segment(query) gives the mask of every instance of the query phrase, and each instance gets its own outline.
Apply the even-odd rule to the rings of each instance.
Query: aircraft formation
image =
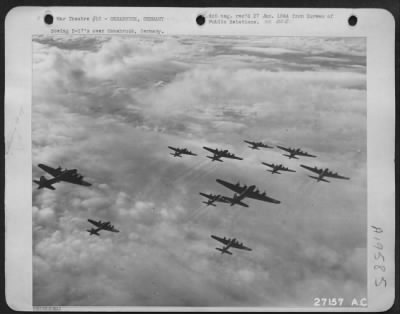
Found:
[[[232,206],[236,205],[248,208],[249,204],[243,202],[247,199],[251,199],[280,205],[280,201],[269,196],[267,196],[266,191],[261,192],[254,184],[250,185],[242,184],[240,182],[234,183],[219,179],[215,181],[233,192],[233,196],[226,196],[218,194],[206,193],[200,192],[199,194],[208,200],[201,202],[209,206],[218,206],[214,203],[223,203]],[[42,175],[39,180],[32,181],[38,185],[38,189],[46,188],[51,190],[55,190],[54,184],[62,182],[65,182],[88,187],[92,184],[84,180],[84,176],[79,173],[77,169],[62,169],[61,167],[55,168],[42,164],[37,166],[53,177],[49,179]],[[307,175],[318,182],[331,182],[324,178],[331,178],[349,180],[350,178],[341,175],[326,168],[311,167],[306,165],[300,164],[301,167],[317,175]],[[228,249],[233,248],[243,250],[252,251],[252,249],[245,246],[235,238],[229,238],[212,235],[210,236],[224,245],[222,248],[215,248],[223,254],[233,255]],[[206,155],[212,162],[216,161],[223,162],[222,158],[237,160],[243,160],[243,158],[238,156],[226,149],[212,148],[204,146],[202,147],[213,155]],[[91,228],[86,230],[91,235],[95,235],[100,236],[99,232],[102,230],[116,233],[120,232],[108,221],[105,222],[88,219],[88,222],[92,224]],[[276,147],[286,152],[282,155],[291,159],[302,157],[315,158],[318,156],[313,155],[298,148],[292,148],[277,145]],[[277,164],[261,162],[262,165],[268,167],[267,171],[273,174],[281,174],[280,171],[289,172],[296,172],[296,170],[290,169],[282,164]],[[186,148],[167,146],[173,151],[170,155],[181,158],[185,155],[190,156],[199,156]],[[258,150],[261,148],[274,148],[273,146],[260,142],[245,140],[243,141],[251,146],[249,148],[253,150]]]
[[[244,207],[249,207],[249,204],[242,202],[246,199],[254,199],[260,201],[276,204],[282,203],[278,200],[266,195],[266,191],[262,192],[254,185],[239,184],[241,182],[233,183],[220,179],[216,179],[217,182],[235,193],[231,196],[225,196],[220,194],[206,193],[200,192],[199,194],[208,200],[201,202],[209,206],[218,206],[214,203],[223,203],[231,206],[238,205]],[[223,254],[233,255],[228,249],[233,248],[251,251],[252,249],[245,246],[235,238],[228,238],[211,235],[212,238],[222,243],[225,246],[221,248],[215,248]],[[316,181],[331,182],[323,178],[326,177],[348,180],[350,178],[342,176],[327,169],[322,169],[315,167],[311,167],[301,164],[300,166],[305,169],[315,173],[319,176],[308,176]],[[238,156],[226,149],[214,148],[203,146],[203,148],[213,154],[205,156],[213,161],[223,162],[222,158],[241,160],[244,158]],[[317,156],[309,153],[299,148],[283,147],[285,146],[275,146],[284,151],[283,156],[293,159],[298,159],[301,157],[316,158]],[[267,171],[273,174],[282,174],[282,172],[296,172],[296,170],[290,169],[282,164],[278,164],[261,162],[261,164],[268,167]],[[265,143],[247,140],[243,141],[248,144],[251,150],[260,150],[260,148],[275,148]],[[173,157],[180,157],[183,154],[198,156],[186,148],[182,148],[167,146],[174,151]]]

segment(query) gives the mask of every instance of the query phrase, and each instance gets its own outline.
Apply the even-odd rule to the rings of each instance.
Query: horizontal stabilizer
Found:
[[[204,201],[202,202],[208,206],[211,206],[209,205],[216,207],[216,205],[212,203],[209,203]]]
[[[273,174],[282,174],[280,172],[272,170],[267,170],[267,171],[272,173]]]
[[[295,159],[299,159],[300,158],[291,155],[285,154],[282,155],[285,156],[289,157],[289,159],[293,159],[291,158]]]
[[[100,236],[100,234],[96,232],[96,231],[92,229],[89,229],[86,231],[90,233],[90,235],[95,235]]]
[[[34,183],[38,184],[38,189],[47,188],[51,190],[55,190],[55,188],[49,183],[47,182],[51,180],[46,180],[45,177],[42,176],[40,179],[40,181],[38,180],[33,180]]]
[[[206,157],[212,160],[212,161],[216,161],[223,162],[222,160],[209,156]]]
[[[216,248],[216,250],[220,251],[222,255],[223,254],[225,253],[231,255],[233,254],[229,251],[225,250],[224,250],[220,248]]]
[[[314,176],[308,175],[309,177],[317,180],[317,182],[322,181],[330,183],[328,182],[331,182],[325,179]]]

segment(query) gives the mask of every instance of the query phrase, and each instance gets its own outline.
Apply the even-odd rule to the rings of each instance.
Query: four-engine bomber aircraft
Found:
[[[92,228],[87,230],[90,234],[91,235],[95,235],[100,236],[100,234],[98,233],[100,230],[104,230],[112,232],[119,232],[119,230],[115,229],[113,225],[112,226],[110,222],[102,222],[101,220],[97,221],[96,221],[89,219],[87,220],[98,228]]]
[[[308,170],[318,174],[318,176],[310,176],[309,174],[309,177],[317,180],[317,182],[322,181],[327,182],[331,182],[323,178],[324,177],[328,177],[332,178],[349,180],[350,178],[339,175],[337,172],[335,173],[331,171],[327,168],[324,169],[315,167],[311,167],[303,165],[299,165],[302,167]]]
[[[207,200],[209,201],[204,201],[202,202],[208,206],[217,206],[213,203],[218,202],[231,204],[233,201],[233,199],[225,196],[219,195],[207,194],[200,192],[199,194],[209,199]],[[235,203],[244,207],[248,207],[248,205],[240,201]]]
[[[172,156],[177,157],[182,157],[182,154],[188,155],[197,156],[197,155],[185,148],[177,148],[170,146],[167,147],[174,151],[174,153],[171,153]]]
[[[41,164],[37,165],[55,178],[48,179],[44,176],[40,176],[40,180],[34,180],[34,182],[38,184],[38,189],[45,188],[52,189],[50,190],[55,190],[52,184],[63,181],[79,185],[86,186],[91,186],[92,184],[87,182],[83,180],[83,176],[78,173],[77,169],[62,169],[61,167],[55,168]]]
[[[221,254],[227,253],[226,254],[232,255],[232,252],[228,251],[228,249],[232,247],[233,248],[250,251],[252,251],[252,249],[247,247],[243,245],[244,244],[239,242],[234,238],[230,239],[224,238],[226,237],[222,238],[214,235],[211,235],[212,238],[224,244],[225,246],[222,248],[217,248],[215,249],[221,252]]]
[[[262,194],[258,189],[257,190],[255,185],[247,186],[245,185],[241,186],[239,182],[237,184],[233,184],[222,180],[217,178],[217,182],[234,191],[235,193],[230,204],[232,206],[239,203],[241,201],[246,197],[251,198],[262,201],[278,204],[281,202],[279,201],[274,199],[267,196],[265,190]]]
[[[292,170],[286,167],[285,167],[281,164],[270,164],[263,162],[262,163],[262,164],[272,168],[272,169],[266,171],[268,171],[272,173],[272,174],[276,173],[278,174],[282,174],[278,171],[297,172],[294,170]]]
[[[288,152],[290,154],[283,154],[283,156],[287,156],[290,159],[300,159],[296,157],[296,155],[300,156],[309,157],[317,157],[317,156],[309,154],[309,153],[303,151],[299,148],[288,148],[281,146],[276,146],[279,148]]]
[[[236,156],[232,153],[231,153],[227,150],[211,149],[213,148],[205,147],[204,145],[203,149],[207,150],[215,155],[211,156],[206,156],[213,161],[218,161],[222,162],[224,161],[219,158],[228,158],[232,159],[243,160],[243,158]]]
[[[245,142],[251,145],[252,146],[248,146],[249,148],[257,150],[260,148],[258,147],[267,148],[273,148],[273,146],[270,146],[261,142],[256,142],[244,140],[244,142]]]

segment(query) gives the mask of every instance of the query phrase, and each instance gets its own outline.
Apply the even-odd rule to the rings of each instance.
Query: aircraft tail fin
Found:
[[[216,248],[216,250],[220,251],[222,255],[223,254],[225,253],[231,255],[233,254],[230,252],[230,251],[219,248]]]
[[[331,182],[325,179],[314,176],[308,175],[309,177],[317,180],[317,182],[322,181],[330,183],[328,182]]]

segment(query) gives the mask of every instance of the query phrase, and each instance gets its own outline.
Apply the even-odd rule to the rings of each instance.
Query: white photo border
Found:
[[[385,311],[393,305],[395,295],[394,291],[395,281],[395,176],[394,171],[395,137],[395,24],[393,16],[386,10],[378,9],[236,8],[159,8],[63,7],[16,7],[7,14],[5,25],[5,207],[5,228],[6,232],[5,255],[6,299],[9,306],[16,310],[51,310],[75,311],[79,310],[94,311],[189,311],[338,311],[337,307],[285,308],[265,308],[165,307],[32,307],[32,184],[31,123],[32,67],[32,35],[50,35],[50,27],[43,23],[43,16],[48,12],[57,15],[95,16],[102,15],[125,16],[129,14],[166,17],[164,23],[158,27],[163,29],[165,35],[238,35],[363,37],[367,38],[367,144],[368,212],[367,234],[368,270],[368,306],[339,308],[344,311]],[[282,24],[265,27],[258,25],[207,24],[200,26],[194,22],[198,14],[221,13],[236,13],[244,11],[251,13],[295,13],[335,14],[333,19],[321,21],[303,20],[300,26],[295,24]],[[356,27],[349,26],[347,20],[353,14],[359,19]],[[75,22],[82,27],[89,28],[95,27],[89,22]],[[376,257],[379,252],[384,256],[384,264]],[[381,285],[383,276],[386,288]],[[114,23],[113,27],[119,27],[118,23]]]

